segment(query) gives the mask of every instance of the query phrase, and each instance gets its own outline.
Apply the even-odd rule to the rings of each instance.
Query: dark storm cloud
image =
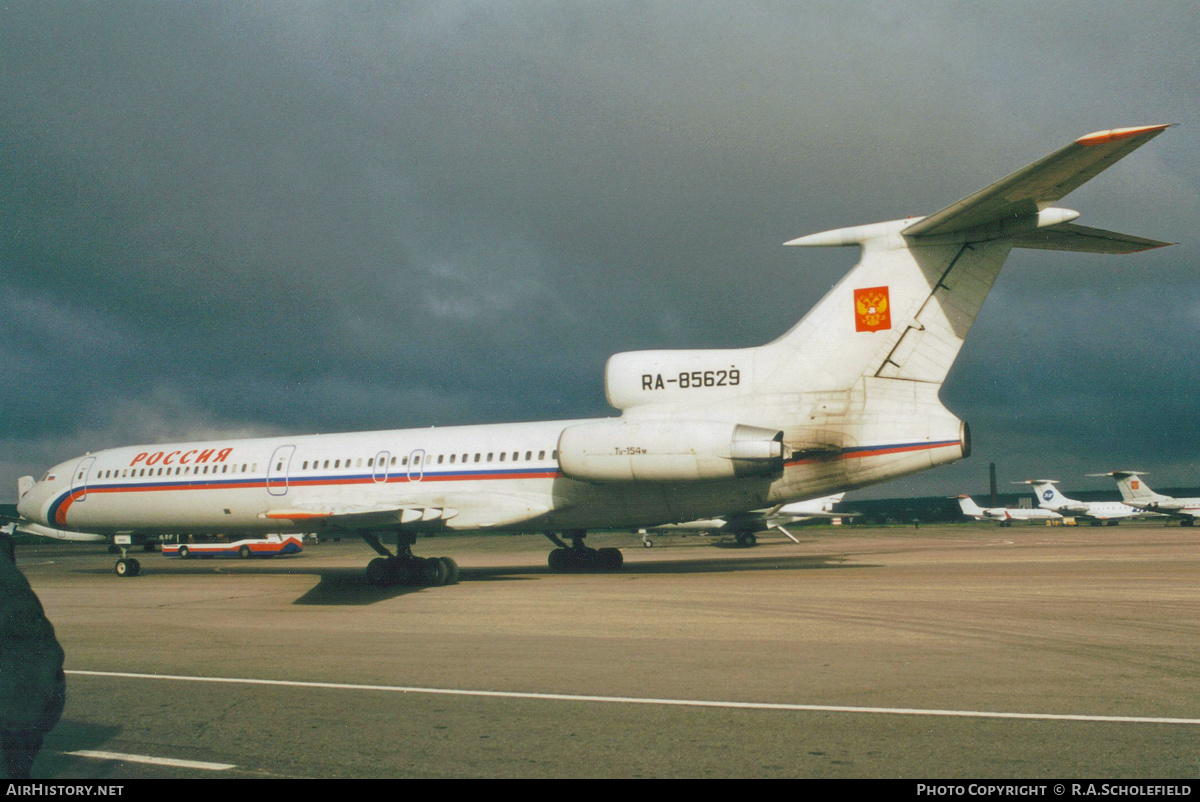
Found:
[[[609,353],[636,348],[748,346],[771,340],[790,325],[854,262],[852,252],[782,249],[780,242],[815,230],[931,212],[1091,130],[1144,123],[1184,122],[1067,199],[1087,223],[1182,242],[1173,249],[1123,258],[1016,252],[984,310],[943,395],[976,432],[976,458],[878,492],[956,492],[964,480],[980,483],[992,458],[1006,471],[1063,474],[1128,466],[1154,470],[1164,485],[1193,482],[1198,469],[1190,392],[1200,322],[1192,236],[1199,202],[1194,141],[1197,34],[1190,5],[1167,3],[1133,13],[1122,4],[899,4],[343,3],[86,4],[36,2],[0,9],[0,363],[5,369],[0,464],[12,478],[89,448],[218,432],[326,431],[607,414],[600,372]]]

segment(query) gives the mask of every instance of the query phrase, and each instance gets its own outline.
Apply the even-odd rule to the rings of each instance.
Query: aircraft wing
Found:
[[[260,514],[262,518],[298,523],[308,521],[321,526],[349,529],[361,529],[402,526],[440,522],[454,517],[459,513],[455,509],[414,504],[408,505],[377,505],[317,504],[286,508],[276,508]]]
[[[1166,129],[1169,125],[1155,125],[1096,132],[1080,138],[1063,148],[987,187],[905,228],[902,233],[910,237],[935,236],[1014,219],[1035,216],[1052,202],[1058,200]]]
[[[28,521],[19,520],[10,524],[13,528],[11,534],[24,534],[53,539],[74,542],[106,542],[108,538],[104,535],[84,532],[77,532],[59,529]]]
[[[452,495],[433,501],[427,499],[384,505],[357,505],[333,502],[308,504],[270,510],[259,515],[264,518],[290,522],[297,525],[309,522],[316,528],[329,528],[351,530],[402,530],[446,527],[458,530],[485,529],[532,520],[549,512],[552,508],[544,499],[517,494],[485,493],[471,493],[456,496]]]

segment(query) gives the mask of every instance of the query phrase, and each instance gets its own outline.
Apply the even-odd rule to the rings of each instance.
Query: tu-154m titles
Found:
[[[359,534],[382,556],[367,567],[371,582],[453,582],[458,570],[448,559],[420,559],[410,552],[417,535],[455,529],[545,533],[556,545],[548,560],[553,570],[617,569],[621,552],[584,546],[588,528],[626,528],[727,515],[851,490],[956,461],[970,453],[968,427],[940,403],[938,391],[1009,252],[1014,247],[1122,254],[1168,244],[1074,224],[1077,213],[1051,204],[1166,129],[1159,125],[1098,132],[1082,137],[1024,169],[929,216],[838,229],[791,240],[793,246],[860,246],[862,259],[789,331],[766,345],[739,349],[642,351],[616,354],[607,362],[606,397],[621,416],[612,418],[160,444],[108,449],[62,461],[36,482],[23,478],[18,507],[24,526],[40,531],[104,536],[179,533],[345,532]],[[121,560],[117,572],[137,573],[137,567]],[[383,544],[394,536],[397,555]]]

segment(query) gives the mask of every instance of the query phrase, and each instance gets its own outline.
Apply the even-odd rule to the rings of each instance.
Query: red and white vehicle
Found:
[[[264,538],[246,539],[230,542],[186,543],[164,543],[162,547],[162,555],[185,559],[192,557],[238,557],[242,558],[261,557],[269,557],[285,554],[295,554],[302,551],[302,537],[298,535],[289,535],[269,534]]]

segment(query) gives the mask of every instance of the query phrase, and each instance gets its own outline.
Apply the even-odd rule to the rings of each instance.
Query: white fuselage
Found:
[[[1185,518],[1200,518],[1200,498],[1181,498],[1165,497],[1160,501],[1133,501],[1129,503],[1138,508],[1139,512],[1152,512]]]
[[[1143,515],[1144,511],[1119,502],[1086,502],[1069,499],[1065,503],[1061,504],[1042,502],[1039,506],[1044,509],[1052,510],[1066,516],[1071,516],[1103,520],[1114,520]]]
[[[1063,516],[1053,511],[1033,508],[1028,509],[1020,508],[987,508],[982,510],[981,519],[1002,521],[1007,520],[1060,520]]]
[[[633,525],[700,517],[783,502],[830,487],[845,485],[848,475],[873,474],[872,463],[890,471],[910,472],[961,456],[960,440],[883,443],[826,456],[788,459],[779,478],[750,478],[711,482],[590,483],[564,478],[557,461],[557,441],[564,428],[587,421],[546,422],[416,429],[137,446],[103,450],[58,464],[20,499],[19,510],[25,519],[63,530],[104,533],[218,533],[312,531],[322,521],[318,511],[402,504],[452,510],[454,515],[443,522],[447,528],[522,531]]]

